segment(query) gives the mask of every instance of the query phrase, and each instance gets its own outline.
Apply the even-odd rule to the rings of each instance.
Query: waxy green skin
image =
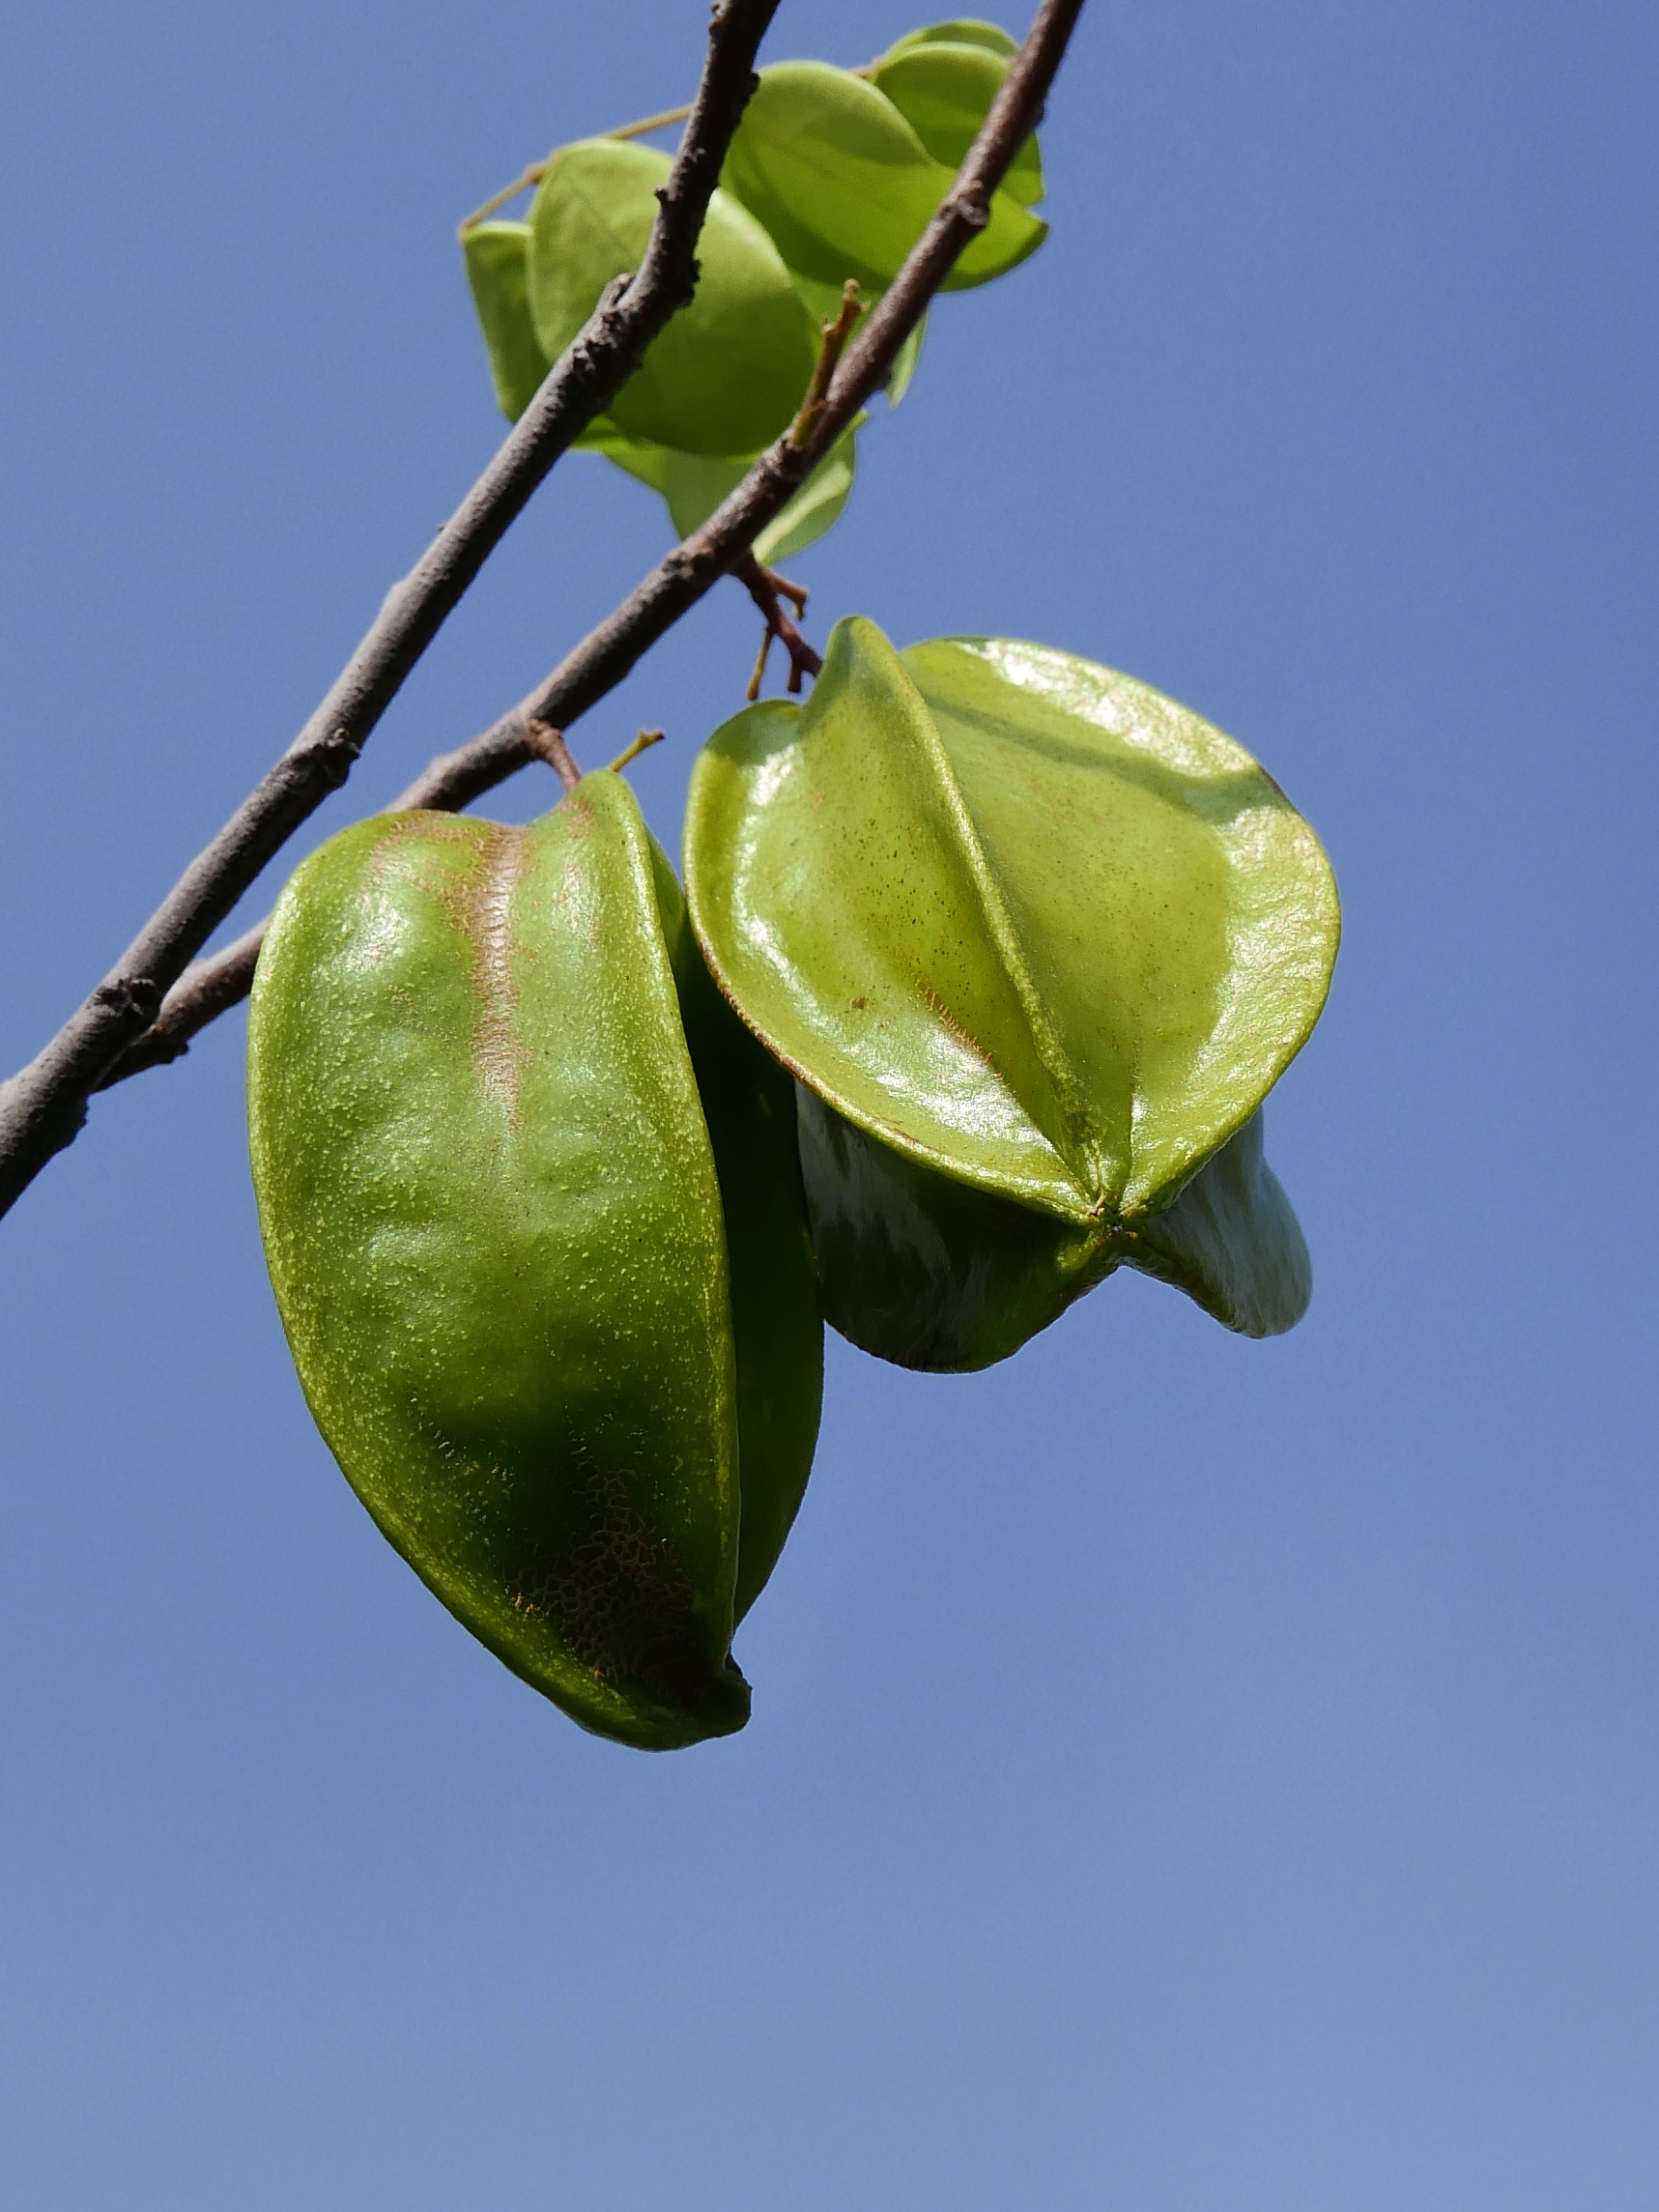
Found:
[[[1334,885],[1313,832],[1249,756],[1201,719],[1134,680],[1048,648],[1004,640],[943,640],[896,653],[870,622],[839,624],[810,703],[766,702],[718,731],[696,766],[687,816],[686,876],[693,919],[714,976],[747,1021],[800,1080],[802,1154],[827,1317],[857,1343],[904,1365],[963,1369],[1003,1358],[1120,1264],[1177,1282],[1231,1327],[1261,1336],[1292,1326],[1309,1295],[1306,1246],[1260,1151],[1260,1102],[1308,1035],[1326,995],[1339,930]]]
[[[533,398],[552,365],[536,334],[529,303],[528,268],[529,224],[495,221],[476,224],[462,236],[463,254],[471,291],[486,347],[498,404],[509,421],[516,421]]]
[[[591,1730],[644,1748],[668,1749],[743,1726],[750,1693],[728,1654],[734,1618],[767,1575],[804,1484],[816,1424],[822,1346],[796,1182],[762,1179],[763,1206],[735,1192],[729,1246],[712,1144],[675,986],[686,983],[692,1032],[729,1127],[721,1140],[775,1166],[787,1115],[752,1042],[713,1018],[677,887],[621,778],[600,773],[528,829],[442,815],[384,816],[342,833],[301,866],[280,901],[254,983],[249,1052],[250,1136],[267,1261],[304,1391],[327,1441],[381,1529],[451,1611],[507,1664]]]

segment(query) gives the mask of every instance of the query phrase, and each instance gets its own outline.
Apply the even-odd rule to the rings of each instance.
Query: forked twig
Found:
[[[812,443],[813,435],[825,407],[837,366],[860,316],[866,311],[860,298],[858,281],[848,278],[844,286],[842,305],[835,319],[821,326],[822,339],[810,387],[786,437],[795,449],[804,449]]]
[[[610,764],[610,772],[620,773],[645,751],[665,739],[667,731],[660,729],[640,730],[637,736]]]
[[[791,666],[787,687],[790,694],[800,694],[804,675],[817,676],[823,661],[784,610],[783,600],[789,599],[798,615],[804,613],[809,593],[760,563],[752,551],[744,556],[735,572],[766,620],[758,656],[746,694],[750,703],[758,702],[773,640],[783,644]]]

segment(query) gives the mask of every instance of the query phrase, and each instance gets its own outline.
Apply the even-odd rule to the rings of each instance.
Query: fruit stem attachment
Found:
[[[646,750],[665,739],[666,733],[663,729],[641,730],[636,737],[615,760],[610,763],[610,773],[621,772]]]
[[[525,736],[527,746],[532,754],[554,769],[566,794],[574,790],[581,780],[582,773],[568,750],[562,733],[549,724],[538,720],[531,720],[526,724]]]
[[[751,551],[734,569],[766,621],[758,656],[745,696],[752,704],[758,701],[773,639],[782,643],[789,659],[790,671],[787,687],[790,694],[800,695],[804,675],[817,676],[822,665],[821,656],[809,645],[781,604],[786,598],[793,604],[797,616],[804,614],[808,599],[808,590],[763,566]]]
[[[564,147],[557,147],[541,161],[529,165],[514,182],[501,189],[464,218],[458,226],[458,235],[463,239],[475,226],[525,190],[540,183]],[[621,127],[600,135],[610,140],[624,141],[646,135],[669,125],[688,120],[692,108],[686,104]]]
[[[842,304],[836,319],[821,326],[822,343],[809,388],[787,433],[787,443],[798,450],[808,445],[822,413],[837,365],[847,341],[865,308],[859,298],[858,280],[848,278],[844,287]]]

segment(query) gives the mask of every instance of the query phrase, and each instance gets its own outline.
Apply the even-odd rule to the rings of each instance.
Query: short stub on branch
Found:
[[[581,772],[567,747],[561,732],[543,721],[532,719],[526,724],[525,741],[530,751],[555,770],[565,792],[572,792],[581,779]]]

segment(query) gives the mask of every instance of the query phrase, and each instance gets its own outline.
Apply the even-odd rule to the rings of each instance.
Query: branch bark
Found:
[[[399,806],[460,809],[527,763],[524,730],[534,719],[565,729],[625,678],[642,656],[724,576],[738,566],[761,530],[778,514],[867,401],[884,385],[901,347],[961,252],[987,224],[992,195],[1040,115],[1085,0],[1045,0],[951,189],[896,278],[842,356],[818,413],[798,444],[794,428],[767,451],[710,519],[672,551],[542,683],[471,744],[442,758],[400,797]]]
[[[374,623],[297,738],[216,836],[197,856],[106,977],[34,1061],[0,1087],[0,1215],[83,1126],[88,1096],[106,1081],[120,1056],[154,1023],[169,989],[275,852],[348,775],[368,736],[438,631],[558,459],[634,372],[651,340],[693,295],[697,276],[696,246],[731,134],[754,88],[756,53],[779,0],[720,0],[713,13],[701,84],[642,267],[610,287],[587,325],[549,374],[531,404],[420,561],[387,595]]]
[[[435,759],[392,806],[456,812],[539,757],[529,728],[537,722],[563,729],[618,684],[649,647],[724,575],[740,569],[758,534],[784,505],[864,404],[884,383],[898,353],[958,256],[987,221],[991,195],[1040,116],[1085,0],[1045,0],[951,190],[892,285],[842,357],[802,444],[794,443],[799,423],[766,453],[710,520],[679,546],[533,691],[472,743]],[[180,1056],[191,1037],[248,992],[265,926],[263,921],[223,951],[193,965],[168,993],[159,1014],[102,1077],[101,1088]]]

